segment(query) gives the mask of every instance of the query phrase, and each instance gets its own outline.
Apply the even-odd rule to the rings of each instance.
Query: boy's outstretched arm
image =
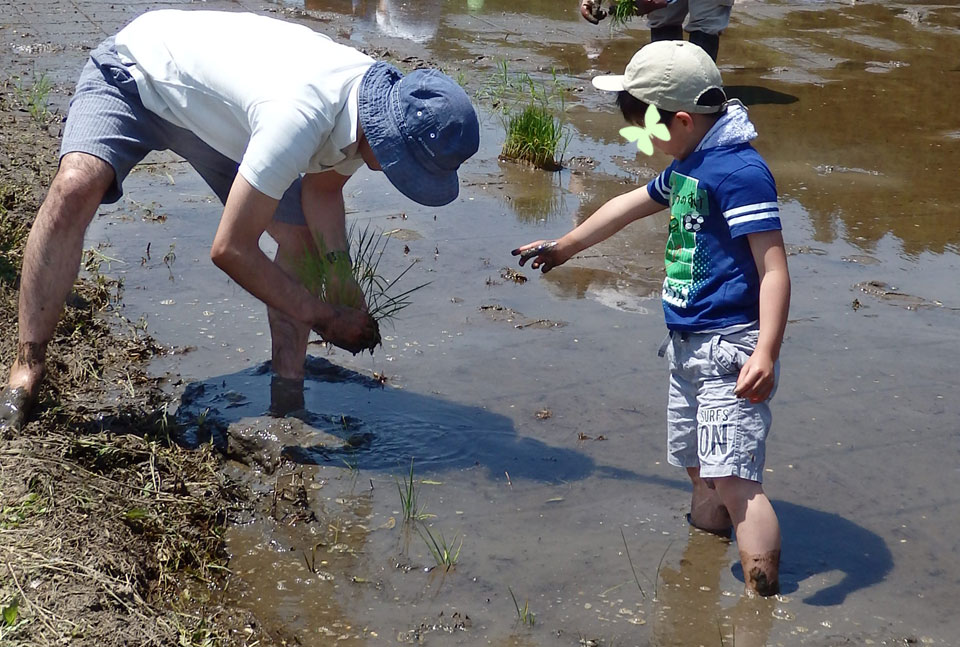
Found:
[[[778,230],[748,234],[748,240],[760,278],[759,317],[759,339],[756,349],[739,373],[735,394],[754,402],[762,402],[770,396],[774,385],[774,362],[778,359],[788,313],[791,289],[785,250],[781,232]]]
[[[533,255],[532,269],[540,269],[544,272],[564,263],[576,254],[604,240],[634,221],[656,213],[666,207],[652,199],[645,185],[632,191],[615,197],[608,201],[578,226],[558,240],[552,245]],[[520,266],[532,257],[524,253],[548,242],[539,240],[513,250],[512,255],[520,255]]]

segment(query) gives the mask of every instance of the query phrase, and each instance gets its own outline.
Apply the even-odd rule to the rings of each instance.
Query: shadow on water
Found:
[[[484,468],[492,475],[548,482],[578,481],[596,473],[611,478],[640,478],[630,471],[596,465],[590,457],[572,450],[550,446],[532,438],[518,436],[510,418],[479,408],[386,386],[374,379],[320,358],[309,357],[303,388],[272,379],[268,363],[240,372],[190,384],[184,391],[177,417],[187,434],[184,440],[188,446],[210,441],[225,451],[230,439],[245,433],[270,453],[300,464],[327,464],[379,471],[402,469],[412,457],[423,470]],[[276,431],[278,417],[297,424],[288,434]]]
[[[780,523],[782,536],[781,593],[788,594],[796,592],[804,580],[819,575],[842,572],[842,577],[838,582],[820,589],[803,599],[804,603],[816,606],[833,606],[842,604],[850,594],[882,582],[893,567],[892,555],[882,537],[836,514],[821,511],[783,501],[773,501]],[[734,576],[743,581],[742,569],[738,561],[733,568]]]
[[[767,87],[751,85],[725,85],[724,89],[729,99],[739,99],[745,106],[762,105],[782,105],[791,104],[799,101],[799,97],[794,95],[778,91]]]

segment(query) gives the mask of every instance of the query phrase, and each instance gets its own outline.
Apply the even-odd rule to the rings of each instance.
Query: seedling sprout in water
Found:
[[[385,278],[379,269],[388,239],[381,231],[371,231],[369,225],[355,235],[352,227],[347,236],[353,241],[351,253],[331,252],[322,239],[316,241],[316,250],[305,253],[296,263],[296,273],[305,287],[325,302],[359,308],[365,302],[369,313],[376,322],[391,320],[402,310],[411,304],[410,296],[416,291],[426,286],[429,282],[398,292],[396,288],[397,283],[418,261],[413,261],[391,281]]]

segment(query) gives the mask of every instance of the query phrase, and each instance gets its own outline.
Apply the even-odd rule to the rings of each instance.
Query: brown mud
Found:
[[[687,484],[663,461],[663,372],[654,355],[664,332],[656,296],[662,275],[662,223],[651,218],[550,274],[501,272],[514,246],[562,233],[612,196],[650,178],[666,161],[632,154],[617,141],[618,121],[607,97],[588,89],[591,74],[618,70],[646,37],[642,21],[615,34],[580,20],[573,2],[417,2],[308,0],[305,6],[208,1],[203,7],[265,11],[304,23],[409,69],[433,61],[478,93],[502,59],[518,70],[559,75],[570,91],[566,113],[576,132],[564,172],[547,174],[496,161],[503,132],[486,113],[482,153],[464,167],[462,199],[444,212],[423,212],[396,199],[379,177],[361,174],[347,186],[349,216],[396,232],[395,267],[420,259],[410,281],[431,281],[372,358],[353,358],[316,345],[301,392],[287,394],[270,380],[263,312],[210,267],[206,255],[219,209],[209,193],[177,159],[159,156],[130,177],[126,201],[103,210],[93,229],[88,281],[79,287],[59,330],[38,418],[0,448],[0,608],[19,600],[17,622],[0,633],[2,644],[254,644],[739,645],[954,644],[958,545],[955,422],[958,238],[955,215],[960,190],[949,172],[960,164],[954,105],[960,14],[948,4],[739,1],[719,55],[727,85],[749,105],[778,183],[795,289],[765,483],[783,528],[782,595],[768,601],[742,598],[743,574],[731,543],[686,527]],[[16,252],[53,169],[59,122],[85,51],[149,5],[51,1],[0,7],[1,63],[7,79],[1,105],[0,214],[13,224],[3,255],[3,369],[14,353]],[[35,122],[16,85],[46,71],[53,83],[50,120]],[[397,494],[413,456],[420,499],[409,522]],[[454,568],[438,566],[424,532],[446,545],[463,544]],[[511,596],[537,619],[523,621]]]

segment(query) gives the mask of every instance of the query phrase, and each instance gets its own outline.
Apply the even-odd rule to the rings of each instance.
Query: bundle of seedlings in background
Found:
[[[610,25],[611,29],[615,29],[624,27],[628,21],[637,15],[636,4],[635,0],[612,0],[607,10],[611,20]]]
[[[347,234],[351,243],[350,253],[329,250],[322,239],[316,241],[316,250],[309,251],[300,258],[295,266],[298,277],[305,287],[325,302],[352,307],[359,307],[365,302],[370,315],[378,323],[391,320],[402,310],[411,304],[410,296],[416,291],[426,286],[429,282],[401,291],[397,290],[397,283],[418,261],[414,261],[393,279],[387,279],[379,270],[388,238],[381,231],[372,231],[368,225],[356,235],[353,226]]]
[[[503,159],[528,163],[543,170],[554,171],[562,169],[562,159],[569,137],[564,126],[557,115],[562,114],[564,106],[563,90],[554,72],[552,83],[537,82],[526,73],[509,74],[506,61],[498,63],[498,72],[480,95],[490,99],[494,108],[501,111],[506,131],[506,138],[501,153]]]

